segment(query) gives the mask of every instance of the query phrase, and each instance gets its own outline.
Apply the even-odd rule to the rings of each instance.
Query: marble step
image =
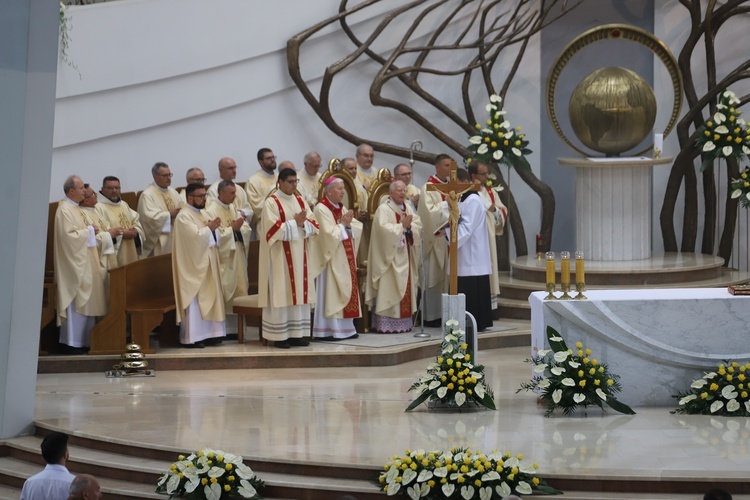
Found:
[[[14,488],[2,485],[0,485],[0,500],[16,500],[20,497],[21,489],[19,488]]]

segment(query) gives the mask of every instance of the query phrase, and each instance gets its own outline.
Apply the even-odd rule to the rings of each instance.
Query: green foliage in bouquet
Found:
[[[750,167],[746,167],[740,174],[738,179],[732,179],[730,183],[731,195],[732,199],[738,198],[742,207],[747,208],[750,206]]]
[[[468,147],[473,156],[468,161],[477,160],[492,163],[500,163],[519,168],[527,169],[531,168],[525,156],[532,152],[528,147],[529,141],[525,139],[525,134],[520,133],[521,127],[512,127],[509,121],[505,117],[506,112],[501,106],[502,98],[494,93],[490,98],[490,102],[486,108],[491,117],[486,121],[486,126],[476,124],[477,134],[469,138],[470,145]]]
[[[636,414],[630,407],[618,401],[613,395],[621,391],[619,376],[610,373],[606,365],[591,357],[591,350],[584,347],[581,342],[576,342],[576,350],[568,348],[563,338],[553,328],[547,326],[547,337],[551,350],[539,350],[537,355],[529,360],[533,365],[534,376],[530,382],[521,384],[521,388],[517,392],[523,390],[540,392],[541,398],[547,409],[545,416],[549,417],[559,407],[565,415],[570,415],[579,407],[597,406],[603,409],[605,403],[615,411],[625,414]]]
[[[489,455],[460,448],[445,452],[439,451],[427,452],[423,450],[408,451],[402,456],[395,455],[385,466],[379,477],[379,483],[388,496],[401,495],[416,500],[421,498],[431,500],[453,499],[476,500],[504,499],[514,493],[529,495],[533,493],[560,494],[561,492],[551,487],[541,478],[536,475],[538,464],[525,460],[522,454],[516,455],[494,451]]]
[[[718,366],[717,371],[706,373],[703,377],[692,382],[690,390],[678,393],[672,397],[679,399],[680,407],[671,413],[697,414],[727,416],[735,416],[750,417],[750,362],[743,365],[733,361],[726,361]]]
[[[747,129],[744,119],[740,118],[741,111],[735,108],[741,102],[731,90],[725,90],[721,95],[716,108],[716,113],[705,122],[697,131],[696,146],[704,157],[701,167],[701,171],[706,170],[717,158],[732,158],[738,161],[750,154],[750,133]]]
[[[468,345],[461,342],[462,329],[453,329],[459,325],[457,320],[448,320],[445,325],[447,331],[441,346],[441,352],[436,361],[427,366],[427,374],[409,388],[409,391],[418,391],[419,395],[404,411],[410,411],[426,401],[442,403],[449,407],[461,408],[476,404],[495,410],[494,396],[491,389],[484,382],[484,366],[472,364],[472,355],[467,352]]]
[[[263,499],[256,491],[265,485],[243,461],[242,456],[206,448],[188,456],[180,455],[177,462],[172,464],[167,472],[161,476],[157,484],[156,493],[170,494],[170,498],[177,496],[195,500],[219,500],[228,498],[232,495],[238,495],[244,498],[255,499]]]

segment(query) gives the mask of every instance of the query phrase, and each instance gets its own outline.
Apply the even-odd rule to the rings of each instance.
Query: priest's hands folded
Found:
[[[207,225],[211,231],[215,231],[220,225],[222,220],[218,217],[215,218],[208,221],[207,220]]]
[[[349,210],[342,214],[340,222],[344,227],[349,228],[353,219],[354,213],[352,210]]]
[[[243,218],[238,218],[231,223],[231,226],[234,232],[239,232],[245,221],[245,219]]]
[[[294,218],[298,227],[303,227],[306,219],[306,212],[302,211],[296,214],[295,214]]]
[[[401,218],[401,220],[402,226],[406,229],[411,229],[412,219],[413,221],[413,215],[406,215]]]
[[[113,240],[114,239],[118,237],[123,235],[124,231],[122,227],[116,227],[114,228],[110,228],[108,231]]]

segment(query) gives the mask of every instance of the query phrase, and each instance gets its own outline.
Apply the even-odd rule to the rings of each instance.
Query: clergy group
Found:
[[[372,331],[383,333],[411,332],[419,309],[426,324],[440,323],[440,294],[447,292],[449,265],[449,209],[445,191],[429,188],[449,181],[452,159],[443,153],[435,158],[435,172],[420,189],[412,184],[412,167],[406,163],[395,166],[386,190],[380,184],[372,146],[361,144],[354,157],[342,159],[339,175],[322,175],[320,154],[312,151],[305,155],[299,172],[291,161],[279,162],[271,149],[262,147],[256,155],[260,168],[243,186],[235,183],[237,164],[232,157],[219,159],[217,180],[210,184],[201,168],[187,170],[184,189],[174,190],[170,165],[157,161],[150,170],[154,181],[141,192],[135,208],[122,201],[120,180],[113,176],[104,176],[99,193],[74,174],[63,182],[64,196],[56,207],[53,242],[59,340],[63,353],[86,353],[95,321],[108,312],[108,270],[145,258],[171,253],[175,305],[181,345],[196,348],[221,344],[226,334],[226,316],[236,298],[248,295],[248,246],[259,245],[258,306],[262,308],[263,337],[282,349],[309,345],[309,339],[339,340],[357,337],[354,320],[366,314]],[[457,182],[478,186],[461,196],[459,217],[454,221],[458,259],[459,292],[467,294],[467,310],[475,316],[480,331],[490,326],[499,291],[496,239],[503,232],[507,211],[489,178],[489,165],[472,161],[467,170],[458,169]]]

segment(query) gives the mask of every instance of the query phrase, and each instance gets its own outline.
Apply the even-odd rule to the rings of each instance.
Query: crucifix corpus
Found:
[[[465,321],[465,298],[463,294],[458,295],[457,284],[458,249],[458,224],[460,215],[459,208],[459,202],[462,194],[470,190],[478,191],[480,187],[479,183],[469,184],[462,183],[457,180],[457,163],[452,160],[449,180],[443,184],[428,184],[427,191],[440,191],[446,200],[449,208],[449,267],[450,271],[449,294],[442,294],[442,315],[443,323],[449,319],[456,319],[459,323],[459,328],[466,332]],[[467,343],[471,346],[474,356],[476,356],[476,336],[471,339],[467,339]]]

